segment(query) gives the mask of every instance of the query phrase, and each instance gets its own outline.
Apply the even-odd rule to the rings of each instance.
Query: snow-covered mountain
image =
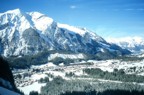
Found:
[[[119,46],[125,49],[127,49],[131,51],[131,52],[140,53],[144,52],[144,39],[140,37],[125,37],[121,38],[108,38],[107,41],[111,43],[117,44]]]
[[[71,51],[77,53],[79,52],[91,54],[104,53],[110,52],[111,53],[118,55],[128,54],[130,52],[128,51],[123,49],[116,45],[107,43],[103,38],[92,32],[84,28],[77,28],[69,25],[57,23],[53,19],[48,17],[45,15],[38,12],[23,12],[18,9],[14,9],[16,10],[10,10],[6,12],[2,13],[0,13],[0,54],[6,57],[13,56],[19,56],[36,54],[43,51],[48,50],[58,50]]]

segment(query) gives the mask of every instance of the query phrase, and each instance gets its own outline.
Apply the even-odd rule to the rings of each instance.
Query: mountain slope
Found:
[[[144,52],[144,39],[140,37],[126,37],[122,38],[111,38],[107,39],[108,42],[116,44],[121,47],[125,49],[127,49],[131,51],[132,52],[136,52],[134,53],[140,52]]]
[[[6,57],[15,56],[20,56],[38,54],[36,53],[42,52],[46,50],[57,50],[70,51],[76,53],[83,52],[81,53],[94,54],[101,54],[109,53],[110,55],[114,54],[118,56],[124,55],[125,54],[129,54],[130,52],[119,47],[120,46],[110,44],[105,41],[104,39],[92,32],[84,28],[78,28],[71,26],[55,22],[52,18],[50,18],[43,14],[36,12],[31,12],[27,13],[23,12],[18,9],[14,9],[16,10],[11,10],[0,14],[0,54]]]

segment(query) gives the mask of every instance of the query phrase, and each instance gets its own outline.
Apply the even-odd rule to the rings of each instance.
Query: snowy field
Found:
[[[65,79],[68,80],[75,79],[72,77],[68,77],[65,75],[71,72],[78,76],[84,75],[83,70],[85,68],[99,68],[104,71],[113,72],[114,69],[124,69],[124,71],[128,74],[133,74],[144,75],[144,61],[136,62],[128,62],[117,60],[107,60],[103,61],[89,60],[90,61],[85,61],[78,63],[74,63],[70,65],[66,66],[62,63],[59,65],[55,65],[52,63],[48,63],[43,65],[37,66],[30,66],[32,67],[28,70],[18,70],[18,73],[15,72],[17,71],[12,71],[14,72],[14,76],[18,74],[25,75],[26,72],[27,74],[28,72],[29,76],[22,77],[21,79],[16,79],[17,81],[21,81],[21,85],[20,85],[16,83],[19,89],[23,91],[27,95],[28,95],[30,91],[36,91],[40,92],[41,87],[47,84],[45,83],[38,83],[38,81],[42,78],[48,77],[50,81],[55,77],[58,76],[60,76]],[[99,81],[104,82],[110,82],[110,80],[107,80],[99,79]],[[131,68],[132,68],[135,67],[135,72],[130,69]],[[89,65],[85,63],[93,63]],[[34,71],[37,70],[39,71]],[[116,82],[115,80],[114,82]]]
[[[25,95],[30,95],[28,94],[32,91],[38,91],[40,94],[40,91],[41,87],[46,85],[46,83],[40,83],[36,82],[32,84],[24,87],[17,87],[25,93]],[[7,95],[8,95],[8,94],[7,93]],[[9,93],[9,95],[10,95],[10,94]]]

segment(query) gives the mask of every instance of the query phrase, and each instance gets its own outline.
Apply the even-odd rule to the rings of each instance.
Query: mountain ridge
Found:
[[[134,53],[140,53],[144,52],[144,39],[142,37],[138,37],[134,36],[136,37],[129,37],[115,38],[108,38],[107,40],[108,42],[116,44],[121,47],[125,49],[127,49]]]
[[[57,23],[53,19],[48,17],[45,15],[38,12],[23,12],[22,13],[20,9],[14,9],[16,10],[11,10],[0,14],[0,19],[2,19],[0,22],[0,45],[1,55],[6,56],[4,57],[15,56],[31,55],[36,54],[45,50],[60,50],[71,51],[77,53],[82,53],[80,52],[89,54],[108,53],[106,52],[112,53],[119,56],[131,53],[127,50],[123,49],[116,45],[110,44],[103,39],[103,38],[92,32],[84,28],[77,28],[69,25]]]

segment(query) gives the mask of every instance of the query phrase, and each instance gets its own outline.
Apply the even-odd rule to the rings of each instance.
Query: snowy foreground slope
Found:
[[[107,42],[101,37],[85,28],[77,28],[73,26],[62,24],[56,22],[51,18],[50,18],[45,15],[38,12],[23,12],[18,9],[14,9],[16,10],[11,10],[4,13],[0,13],[0,54],[6,57],[13,56],[19,56],[36,54],[40,52],[42,52],[46,50],[60,50],[69,51],[77,53],[81,52],[84,53],[92,54],[103,53],[107,53],[109,52],[112,56],[112,54],[119,55],[129,54],[130,52],[121,48],[120,47],[116,45],[110,44]]]
[[[16,87],[15,84],[11,69],[10,68],[8,63],[6,62],[8,61],[3,60],[1,56],[0,59],[0,95],[21,95],[17,93],[20,93]]]
[[[21,95],[17,93],[9,90],[2,87],[0,87],[0,95]]]

